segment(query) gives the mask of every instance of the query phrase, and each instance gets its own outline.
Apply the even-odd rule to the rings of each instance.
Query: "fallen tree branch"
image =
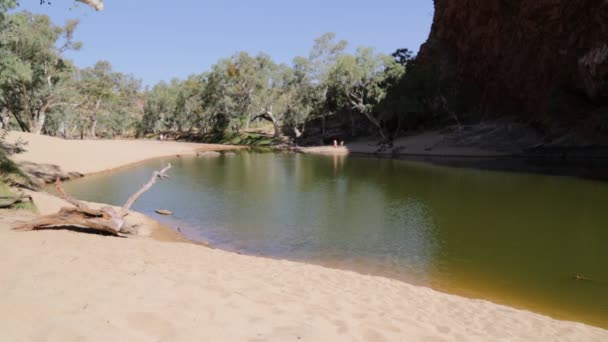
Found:
[[[90,216],[95,217],[102,217],[103,213],[99,210],[95,210],[90,208],[81,202],[75,199],[65,192],[62,185],[60,178],[57,178],[56,183],[56,189],[61,198],[73,205],[77,208],[82,212]]]
[[[140,196],[151,188],[155,184],[158,179],[168,178],[168,175],[165,173],[172,167],[170,163],[164,168],[160,171],[155,171],[150,179],[147,183],[143,185],[141,189],[132,195],[123,206],[121,211],[122,217],[126,216],[131,207]]]
[[[81,213],[79,209],[67,208],[62,208],[59,213],[50,215],[44,216],[32,221],[15,226],[13,229],[19,231],[25,231],[51,229],[56,229],[74,227],[89,229],[106,233],[115,236],[120,236],[121,225],[115,222],[101,218],[88,218]]]
[[[47,215],[26,223],[19,224],[13,227],[14,230],[25,231],[48,229],[79,228],[100,232],[115,236],[123,236],[120,234],[129,233],[129,230],[124,228],[125,222],[124,217],[127,215],[130,208],[141,195],[152,187],[158,179],[167,178],[166,172],[171,168],[170,164],[160,171],[155,171],[149,182],[144,185],[141,189],[131,196],[120,211],[120,212],[111,207],[105,207],[98,210],[91,208],[67,194],[63,188],[61,180],[57,178],[56,185],[59,196],[71,204],[76,208],[62,208],[57,214]]]

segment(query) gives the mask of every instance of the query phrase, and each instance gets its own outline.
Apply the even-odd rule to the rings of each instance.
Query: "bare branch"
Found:
[[[92,209],[83,203],[75,199],[66,193],[62,186],[61,180],[57,179],[56,184],[57,190],[60,196],[65,200],[77,208],[63,208],[56,214],[43,216],[29,222],[18,224],[12,228],[16,230],[25,231],[45,229],[82,228],[105,233],[116,236],[121,236],[121,233],[132,233],[127,229],[123,229],[125,222],[124,218],[135,201],[159,179],[166,178],[166,172],[171,168],[171,163],[160,171],[155,171],[150,181],[141,188],[138,192],[131,196],[120,212],[111,207],[105,207],[99,210]]]
[[[131,207],[137,200],[140,196],[151,188],[155,184],[158,179],[168,178],[167,171],[172,167],[170,163],[160,171],[155,171],[150,179],[147,183],[143,185],[141,189],[132,195],[127,201],[122,208],[121,213],[122,217],[126,216]]]
[[[67,208],[63,208],[59,213],[42,217],[33,221],[14,226],[13,229],[19,231],[26,231],[46,229],[59,229],[69,227],[81,227],[104,232],[114,236],[120,236],[120,231],[122,227],[122,223],[110,220],[106,220],[99,218],[86,218],[81,216],[81,212],[77,209]]]
[[[61,178],[57,178],[56,183],[56,188],[61,198],[73,205],[88,216],[96,217],[100,217],[104,216],[103,212],[89,208],[88,206],[72,197],[66,193],[62,186],[62,183],[60,179]]]
[[[89,100],[89,96],[87,94],[82,101],[78,103],[61,102],[49,104],[48,108],[52,108],[60,106],[70,106],[73,108],[77,108],[82,106]]]
[[[258,119],[264,119],[262,120],[272,121],[271,117],[267,114],[269,113],[264,113],[257,115],[252,118],[251,121],[252,122]]]
[[[77,1],[85,4],[89,6],[98,11],[100,11],[104,9],[104,5],[103,0],[75,0]]]

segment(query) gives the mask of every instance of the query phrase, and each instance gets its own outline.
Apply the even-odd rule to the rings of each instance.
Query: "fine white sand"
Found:
[[[72,173],[89,174],[113,169],[147,159],[167,156],[190,155],[207,151],[214,151],[240,148],[235,146],[189,143],[169,141],[141,140],[67,140],[46,136],[13,131],[8,134],[7,141],[12,143],[22,141],[28,143],[24,146],[25,152],[13,156],[12,159],[18,163],[23,163],[28,168],[39,169],[43,171],[49,171],[54,166],[58,167],[60,172],[67,174]]]
[[[393,280],[292,262],[240,255],[186,243],[159,241],[143,237],[123,239],[63,231],[14,232],[8,229],[13,222],[26,219],[34,214],[6,210],[0,213],[0,341],[313,341],[608,341],[608,331],[578,323],[559,321],[544,316],[483,301],[464,298]],[[70,165],[62,148],[80,141],[67,142],[46,138],[45,144],[34,148],[45,148],[47,153],[31,150],[30,156],[45,156],[45,161],[29,159],[34,162],[50,162],[80,172],[86,169],[75,163]],[[115,154],[103,148],[126,150],[140,148],[142,157],[104,162],[113,167],[151,157],[153,152],[143,152],[147,148],[156,148],[157,144],[123,141],[96,144],[97,153],[111,158]],[[51,212],[61,205],[53,200],[34,198],[42,212]],[[101,171],[87,166],[91,172]]]

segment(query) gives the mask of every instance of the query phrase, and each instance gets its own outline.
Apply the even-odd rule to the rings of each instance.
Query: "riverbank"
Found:
[[[212,151],[232,150],[242,148],[238,146],[190,143],[169,141],[145,140],[66,140],[47,136],[11,131],[6,138],[7,142],[12,143],[19,141],[25,142],[24,151],[11,157],[33,180],[43,183],[53,182],[57,177],[67,179],[95,173],[108,171],[146,160],[162,157],[194,155]]]
[[[462,157],[498,157],[509,156],[508,152],[500,151],[492,149],[485,149],[473,146],[458,146],[443,144],[446,135],[438,131],[431,131],[398,138],[393,141],[392,146],[382,145],[376,140],[363,140],[351,142],[343,146],[321,146],[299,147],[295,150],[303,153],[344,155],[349,154],[361,154],[398,157],[396,156],[439,156]]]
[[[545,143],[542,137],[530,132],[528,128],[519,128],[507,134],[501,126],[489,125],[492,129],[480,124],[456,133],[436,130],[416,133],[395,139],[391,145],[381,144],[379,140],[369,138],[349,142],[342,146],[310,146],[298,147],[293,150],[300,153],[341,156],[350,155],[363,155],[425,162],[443,166],[501,171],[577,177],[596,180],[608,181],[608,147],[569,141],[565,138],[551,143]]]
[[[119,337],[133,341],[162,340],[188,341],[195,339],[236,340],[432,340],[573,340],[600,341],[608,338],[608,331],[576,323],[560,321],[529,312],[514,309],[484,301],[463,298],[393,280],[292,262],[245,256],[183,243],[163,243],[146,238],[119,239],[64,231],[14,232],[8,229],[11,223],[33,214],[9,211],[0,214],[0,266],[3,271],[0,293],[5,300],[0,304],[0,338],[10,340],[100,340]],[[52,137],[43,144],[55,165],[66,165],[65,154],[55,153]],[[125,151],[132,142],[124,141],[122,145]],[[98,153],[112,156],[111,150]],[[37,165],[41,160],[29,160]],[[133,158],[129,164],[141,159]],[[83,172],[77,167],[71,170]]]

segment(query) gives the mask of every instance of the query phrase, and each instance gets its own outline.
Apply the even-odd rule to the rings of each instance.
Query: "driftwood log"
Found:
[[[18,196],[0,196],[0,209],[9,208],[17,204],[23,203],[30,202],[32,201],[31,196],[25,195],[22,195]]]
[[[118,211],[111,207],[104,207],[100,209],[93,209],[67,194],[63,188],[61,180],[57,178],[56,185],[59,196],[74,206],[76,208],[69,208],[65,207],[55,214],[43,216],[32,221],[20,224],[14,227],[13,230],[24,231],[50,229],[61,229],[68,228],[89,229],[96,232],[102,232],[109,235],[118,236],[129,233],[125,226],[125,222],[124,217],[127,216],[131,207],[141,195],[151,188],[159,179],[167,178],[167,172],[171,167],[170,163],[166,167],[159,171],[155,171],[149,181],[145,185],[129,198],[122,208]]]

